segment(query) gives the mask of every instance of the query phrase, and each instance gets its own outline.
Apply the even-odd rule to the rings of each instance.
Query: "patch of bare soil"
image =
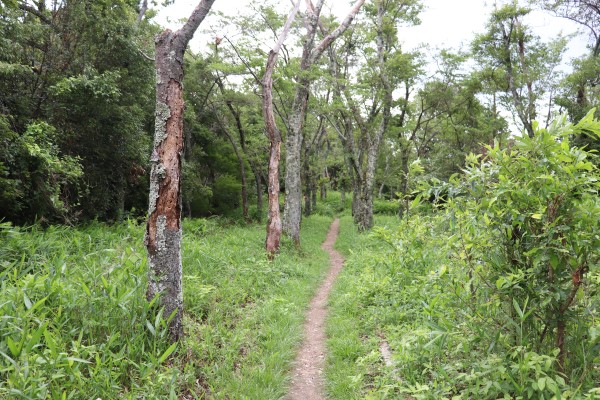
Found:
[[[337,218],[332,224],[322,247],[330,256],[330,268],[325,279],[311,301],[304,325],[304,339],[295,361],[292,373],[292,382],[286,400],[319,400],[324,399],[324,387],[323,372],[325,364],[325,344],[326,340],[325,331],[325,321],[327,313],[327,299],[336,278],[343,266],[344,259],[333,247],[338,236],[340,222]]]

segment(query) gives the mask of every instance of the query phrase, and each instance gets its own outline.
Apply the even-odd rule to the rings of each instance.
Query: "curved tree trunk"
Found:
[[[263,91],[263,113],[267,133],[270,140],[270,150],[268,180],[268,215],[266,241],[265,246],[268,257],[271,261],[279,250],[282,226],[279,208],[279,194],[280,190],[279,181],[279,169],[281,145],[281,134],[276,125],[273,107],[273,82],[272,75],[276,64],[280,49],[291,28],[293,21],[300,5],[300,0],[298,0],[290,13],[282,32],[275,46],[269,53],[264,76],[262,81]]]
[[[160,295],[160,303],[164,310],[164,315],[170,318],[169,327],[169,335],[172,342],[183,338],[182,311],[183,301],[182,284],[181,241],[182,232],[181,225],[182,202],[181,195],[181,164],[184,144],[183,135],[183,120],[184,104],[182,87],[184,54],[187,44],[213,4],[215,0],[202,0],[183,27],[175,32],[166,30],[156,38],[156,74],[157,78],[155,135],[151,163],[148,220],[146,229],[145,242],[148,252],[149,276],[147,298],[151,300]]]

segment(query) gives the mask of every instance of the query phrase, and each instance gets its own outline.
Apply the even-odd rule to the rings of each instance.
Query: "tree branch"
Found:
[[[365,0],[357,0],[346,17],[338,27],[332,32],[323,39],[312,51],[310,56],[311,64],[317,60],[327,48],[330,44],[345,32],[358,13]],[[318,11],[321,10],[318,8],[319,4],[323,5],[321,0],[317,6]],[[310,0],[308,1],[310,4]]]
[[[18,8],[36,16],[44,23],[48,25],[51,25],[51,20],[46,17],[42,12],[37,9],[33,7],[23,3],[18,3]]]
[[[178,30],[176,34],[179,40],[183,42],[185,48],[189,42],[202,21],[204,20],[215,0],[201,0],[200,2],[182,28]]]

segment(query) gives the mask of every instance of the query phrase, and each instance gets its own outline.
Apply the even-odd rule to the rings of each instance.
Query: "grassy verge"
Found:
[[[19,229],[3,224],[0,229],[0,398],[66,399],[71,398],[236,398],[276,399],[284,394],[288,369],[300,337],[304,309],[327,265],[327,257],[320,249],[331,218],[314,216],[303,222],[303,251],[300,255],[285,241],[281,254],[273,263],[266,263],[263,250],[264,226],[224,226],[224,220],[185,221],[183,242],[186,338],[173,353],[166,341],[166,323],[160,312],[156,315],[145,298],[147,267],[142,243],[143,227],[132,222],[110,227],[98,224],[76,229],[63,227]]]
[[[330,298],[330,309],[327,325],[328,348],[329,352],[326,373],[328,395],[334,399],[363,399],[368,395],[369,389],[373,384],[373,378],[379,373],[374,368],[383,366],[373,361],[379,359],[378,350],[379,337],[376,330],[366,322],[367,315],[362,298],[365,290],[377,290],[373,287],[361,286],[361,275],[367,271],[373,271],[373,254],[385,252],[380,243],[368,234],[359,234],[349,215],[341,217],[340,235],[334,247],[346,257],[346,264],[335,285]],[[392,216],[376,216],[376,226],[398,225],[398,218]]]

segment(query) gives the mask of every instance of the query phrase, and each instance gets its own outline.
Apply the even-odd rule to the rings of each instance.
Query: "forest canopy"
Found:
[[[531,136],[533,120],[547,121],[564,112],[575,122],[599,103],[598,13],[588,2],[550,1],[501,3],[490,13],[485,30],[474,35],[468,48],[459,50],[404,49],[397,27],[418,24],[424,5],[416,1],[385,2],[382,49],[377,52],[377,9],[368,2],[347,31],[304,74],[310,83],[306,117],[302,127],[301,176],[303,197],[312,198],[329,188],[354,193],[357,200],[364,185],[378,198],[399,199],[413,192],[420,181],[445,180],[465,167],[465,155],[481,153],[484,144],[503,143],[523,130]],[[2,1],[0,25],[0,218],[21,224],[39,221],[50,223],[77,223],[89,220],[118,221],[127,215],[143,216],[147,208],[149,167],[154,121],[154,37],[161,29],[146,1]],[[185,53],[185,143],[183,173],[183,204],[185,216],[244,213],[247,218],[262,219],[267,182],[268,143],[261,114],[260,81],[270,40],[284,23],[286,8],[261,1],[240,14],[212,16],[229,32],[223,38],[206,27],[202,37],[213,37],[197,51]],[[300,67],[302,24],[298,17],[275,70],[274,105],[284,139],[294,130],[289,118]],[[533,9],[578,22],[590,51],[575,60],[565,60],[566,37],[545,42],[526,21]],[[322,36],[335,26],[334,18],[324,18],[316,34]],[[410,178],[409,167],[417,158],[424,169],[417,177]],[[380,83],[384,71],[389,87],[390,113],[385,117],[386,87]],[[371,135],[386,120],[379,146]],[[577,138],[591,148],[597,148],[595,139]],[[283,165],[281,189],[286,191],[287,168]],[[373,168],[373,182],[362,181],[368,169]],[[304,212],[309,215],[314,202],[304,202]]]

